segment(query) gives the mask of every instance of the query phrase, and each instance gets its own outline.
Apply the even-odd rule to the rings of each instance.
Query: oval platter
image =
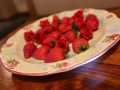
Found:
[[[89,39],[90,48],[84,52],[75,55],[70,47],[71,51],[69,54],[70,58],[60,61],[52,63],[44,63],[44,61],[40,60],[36,60],[32,58],[28,59],[24,59],[23,50],[23,48],[25,44],[24,36],[24,32],[28,31],[29,30],[37,31],[40,27],[39,26],[40,21],[47,19],[50,21],[48,22],[52,22],[53,15],[51,15],[49,16],[38,20],[33,23],[26,26],[20,30],[14,35],[8,39],[6,43],[3,45],[1,55],[1,62],[5,69],[12,73],[21,75],[36,76],[41,76],[53,74],[63,72],[68,71],[85,64],[90,62],[101,56],[103,54],[118,42],[120,38],[120,19],[113,13],[111,13],[105,10],[95,9],[88,8],[84,9],[84,16],[86,16],[89,14],[95,14],[97,17],[99,21],[99,29],[93,33],[93,37],[90,41]],[[66,11],[56,14],[60,19],[66,16],[70,17],[76,12],[81,9],[75,9],[77,10]],[[71,45],[69,46],[71,47]]]

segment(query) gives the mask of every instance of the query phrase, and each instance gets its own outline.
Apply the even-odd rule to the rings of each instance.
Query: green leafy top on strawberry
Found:
[[[80,53],[88,49],[89,48],[89,44],[87,40],[83,38],[77,38],[77,40],[76,38],[72,44],[73,50],[75,53]]]
[[[77,28],[79,27],[75,25],[75,22],[72,22],[72,30],[76,30],[75,31],[80,29]]]

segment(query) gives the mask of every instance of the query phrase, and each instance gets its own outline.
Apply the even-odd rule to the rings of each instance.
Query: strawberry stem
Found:
[[[52,40],[49,42],[53,45],[53,49],[55,47],[56,41]]]
[[[61,24],[61,20],[59,19],[58,18],[59,22],[59,26]]]
[[[72,25],[72,29],[76,34],[76,38],[80,38],[80,31],[76,25],[75,27],[75,22],[73,22]]]
[[[80,53],[87,50],[89,47],[87,44],[86,47],[83,43],[82,45],[78,45],[79,48],[80,46],[80,48],[77,53],[79,54]]]
[[[65,59],[69,58],[69,55],[65,54],[64,53],[64,57]]]
[[[82,52],[81,48],[82,46],[83,45],[78,45],[79,49],[77,53],[78,53],[78,54]]]
[[[78,28],[79,27],[75,26],[75,22],[73,22],[72,25],[72,30],[78,30]]]
[[[64,57],[65,59],[69,58],[69,54],[68,56],[67,53],[64,51],[66,50],[63,51]]]

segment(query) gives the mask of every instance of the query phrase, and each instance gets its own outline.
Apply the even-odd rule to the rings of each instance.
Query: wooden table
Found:
[[[94,61],[70,71],[62,73],[46,76],[36,76],[38,77],[30,76],[26,76],[16,75],[12,74],[4,69],[0,63],[0,90],[90,90],[88,89],[93,90],[120,90],[120,40],[118,43],[103,55]],[[36,20],[31,20],[29,21],[20,27],[1,40],[0,41],[0,48],[6,41],[6,40],[21,28],[26,25]],[[119,18],[120,16],[120,9],[115,9],[117,10],[108,10],[115,13],[116,13]]]

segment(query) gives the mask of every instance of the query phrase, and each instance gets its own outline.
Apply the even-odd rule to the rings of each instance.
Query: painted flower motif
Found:
[[[53,70],[54,69],[58,69],[62,68],[67,67],[70,65],[68,62],[64,62],[62,63],[58,63],[54,66],[52,65]]]
[[[101,41],[104,42],[110,42],[116,40],[114,39],[120,35],[118,34],[112,34],[114,35],[106,36],[105,40]]]
[[[8,43],[10,44],[5,44],[6,49],[7,48],[12,46],[14,44],[12,43]]]
[[[20,62],[18,62],[18,61],[14,59],[6,62],[8,63],[6,64],[10,69],[14,69]]]
[[[25,27],[26,28],[22,28],[25,30],[29,30],[29,28]]]
[[[64,67],[66,67],[70,64],[68,62],[64,62],[62,65]]]
[[[108,19],[113,17],[113,14],[111,14],[105,17]]]

